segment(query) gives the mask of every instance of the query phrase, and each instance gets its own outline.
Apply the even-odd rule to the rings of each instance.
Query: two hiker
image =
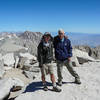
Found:
[[[53,47],[55,51],[55,56],[57,65],[57,69],[58,81],[58,85],[61,86],[62,86],[62,78],[63,80],[62,74],[63,66],[64,64],[73,77],[75,77],[75,83],[77,84],[81,84],[80,79],[77,73],[74,71],[71,60],[72,54],[72,48],[70,40],[65,36],[65,34],[64,29],[63,31],[62,29],[58,31],[58,35],[53,39],[51,35],[49,34],[51,33],[46,32],[43,36],[40,43],[39,42],[38,49],[38,57],[39,65],[41,70],[41,74],[42,80],[44,86],[44,90],[48,90],[48,86],[47,88],[45,77],[46,79],[46,74],[50,73],[51,80],[53,85],[53,90],[57,92],[59,92],[62,90],[57,87],[54,75],[52,62],[53,58]]]

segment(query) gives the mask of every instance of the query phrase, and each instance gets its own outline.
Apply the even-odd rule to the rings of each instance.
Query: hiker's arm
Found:
[[[41,42],[38,46],[37,52],[38,56],[37,58],[39,62],[39,67],[41,67],[43,63],[43,57],[42,53],[43,55],[42,49]]]

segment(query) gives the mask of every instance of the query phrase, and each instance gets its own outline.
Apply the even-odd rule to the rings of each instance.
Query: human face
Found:
[[[50,36],[44,36],[44,40],[46,43],[50,40]]]
[[[60,39],[63,39],[64,37],[64,32],[59,32],[58,34]]]

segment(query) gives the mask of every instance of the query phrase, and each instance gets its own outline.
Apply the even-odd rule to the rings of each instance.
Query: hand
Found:
[[[68,59],[69,63],[71,60],[70,56]]]
[[[42,68],[43,64],[39,63],[39,67]]]

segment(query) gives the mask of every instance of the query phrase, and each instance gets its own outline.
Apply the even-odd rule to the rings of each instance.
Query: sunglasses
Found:
[[[59,33],[59,35],[63,35],[63,33]]]

